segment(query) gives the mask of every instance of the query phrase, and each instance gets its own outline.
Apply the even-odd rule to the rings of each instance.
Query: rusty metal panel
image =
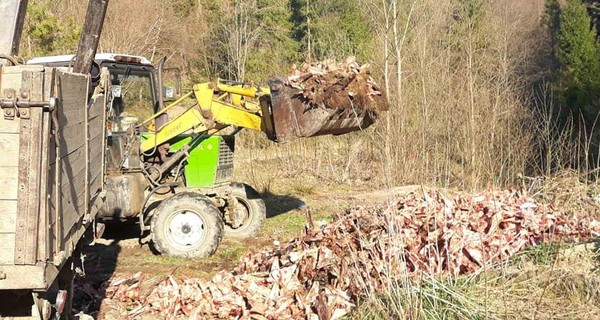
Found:
[[[15,246],[15,265],[36,264],[39,239],[37,238],[39,224],[41,195],[40,190],[40,179],[42,158],[47,153],[42,149],[43,109],[39,108],[20,109],[21,125],[20,138],[18,179],[19,187],[17,208],[18,206]],[[43,72],[23,72],[23,77],[20,96],[24,98],[39,101],[43,100],[44,76]]]
[[[40,185],[40,212],[38,234],[39,243],[38,248],[38,261],[47,261],[51,258],[52,248],[51,246],[52,242],[49,221],[49,199],[48,194],[49,188],[48,177],[49,173],[50,123],[50,112],[44,112],[42,121],[43,125],[42,130],[42,152],[41,156]],[[43,100],[48,100],[54,96],[54,68],[45,68],[45,73],[43,93]]]
[[[91,219],[90,208],[97,206],[94,201],[102,187],[103,175],[103,151],[105,140],[105,97],[99,94],[93,107],[87,110],[88,76],[56,71],[52,68],[43,69],[28,67],[3,67],[0,76],[0,97],[4,89],[12,89],[23,99],[46,101],[51,97],[58,96],[59,105],[51,112],[46,112],[41,108],[19,109],[20,116],[9,121],[0,115],[0,146],[4,150],[0,162],[0,218],[0,275],[10,274],[10,279],[0,279],[0,290],[13,288],[30,289],[44,289],[55,277],[59,266],[71,255],[75,244],[79,241]],[[27,280],[21,274],[28,274]]]
[[[341,109],[310,103],[303,97],[301,91],[285,85],[281,79],[271,79],[269,83],[271,93],[270,110],[262,110],[265,116],[271,116],[265,125],[270,139],[279,142],[285,142],[304,137],[309,137],[332,134],[336,135],[365,129],[375,122],[372,114],[367,109],[359,108]]]
[[[9,120],[0,115],[0,146],[3,152],[0,162],[0,216],[0,289],[46,289],[56,276],[58,268],[47,262],[59,264],[72,254],[73,246],[81,237],[85,229],[81,222],[86,213],[84,194],[79,190],[86,190],[86,185],[84,175],[90,172],[88,150],[82,142],[81,133],[86,131],[87,121],[85,116],[88,82],[87,76],[69,74],[61,78],[64,102],[54,112],[59,115],[60,123],[52,124],[51,113],[39,108],[24,108],[19,110],[20,117]],[[47,101],[56,94],[53,68],[18,67],[3,67],[0,76],[0,96],[4,95],[2,89],[13,89],[22,100]],[[50,202],[49,194],[53,194],[58,201]],[[59,252],[55,248],[53,243],[59,243]],[[57,136],[51,135],[51,129],[56,130]],[[57,151],[55,137],[61,147]],[[68,129],[66,137],[61,128]],[[74,175],[75,179],[69,180],[69,174]],[[61,224],[65,220],[67,225]]]

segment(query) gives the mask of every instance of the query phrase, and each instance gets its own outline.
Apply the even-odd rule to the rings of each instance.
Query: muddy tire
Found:
[[[212,255],[216,250],[222,237],[223,229],[223,223],[218,209],[208,198],[202,195],[190,192],[184,192],[167,199],[160,204],[151,220],[152,241],[155,249],[160,253],[175,257],[190,258],[202,258]]]
[[[245,217],[242,225],[237,228],[233,228],[226,224],[224,230],[225,236],[237,238],[244,238],[251,237],[257,234],[266,218],[266,207],[264,202],[257,191],[247,184],[236,183],[232,185],[232,194],[237,198],[239,210],[242,210],[242,213]]]

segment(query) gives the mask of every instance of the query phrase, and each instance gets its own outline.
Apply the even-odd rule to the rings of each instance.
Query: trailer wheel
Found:
[[[69,258],[57,277],[58,285],[61,290],[57,293],[56,303],[60,308],[60,312],[61,314],[60,319],[64,319],[66,320],[73,319],[72,312],[74,293],[74,283],[75,273],[72,266],[73,258]]]
[[[43,320],[57,319],[64,320],[68,320],[73,319],[72,311],[74,295],[74,282],[75,274],[73,267],[74,257],[69,257],[60,270],[54,281],[50,286],[48,290],[40,292],[34,293],[34,308],[29,310],[37,309],[39,313],[36,318]]]
[[[222,237],[223,229],[223,224],[219,211],[209,199],[202,195],[185,191],[163,201],[157,209],[151,221],[152,242],[156,250],[164,254],[175,257],[192,258],[201,258],[209,256],[215,252]]]
[[[240,238],[245,238],[253,236],[257,234],[266,218],[266,207],[264,202],[257,191],[247,184],[236,183],[232,185],[232,195],[237,199],[236,214],[240,215],[243,219],[242,223],[239,227],[235,228],[225,223],[225,236]]]

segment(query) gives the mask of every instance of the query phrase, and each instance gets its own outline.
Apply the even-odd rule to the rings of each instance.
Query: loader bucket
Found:
[[[271,105],[270,111],[272,127],[270,131],[269,138],[276,142],[287,142],[298,138],[309,137],[332,134],[333,135],[339,135],[351,132],[365,129],[374,123],[375,114],[359,106],[349,109],[331,108],[327,106],[310,103],[304,98],[300,90],[284,85],[282,78],[269,81]]]

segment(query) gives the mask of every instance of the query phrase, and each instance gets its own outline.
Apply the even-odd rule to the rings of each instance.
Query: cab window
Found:
[[[111,70],[111,80],[113,89],[119,91],[114,95],[113,107],[115,114],[119,117],[133,117],[138,118],[136,122],[140,123],[154,114],[154,105],[155,101],[151,85],[152,81],[151,72],[144,70],[133,70],[130,68]]]

